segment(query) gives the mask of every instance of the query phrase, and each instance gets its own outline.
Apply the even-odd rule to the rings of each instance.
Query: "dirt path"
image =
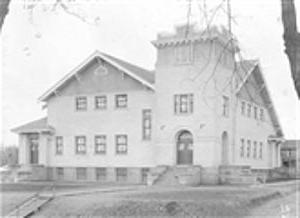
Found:
[[[273,217],[284,218],[291,218],[291,217],[295,218],[300,218],[300,192],[298,191],[299,192],[285,196],[281,198],[275,199],[263,205],[258,207],[251,212],[250,217],[258,217],[269,218]]]

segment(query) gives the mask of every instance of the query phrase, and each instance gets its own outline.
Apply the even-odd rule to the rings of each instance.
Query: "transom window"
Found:
[[[143,121],[141,122],[143,122],[142,126],[143,130],[143,140],[150,140],[151,138],[151,109],[146,109],[142,111]]]
[[[76,110],[79,111],[83,111],[87,110],[87,97],[83,96],[79,96],[81,97],[76,97]]]
[[[116,135],[116,153],[119,154],[127,154],[127,144],[128,142],[127,135]]]
[[[107,107],[107,97],[105,96],[95,96],[95,109],[106,109]]]
[[[178,94],[174,96],[174,110],[175,114],[189,114],[193,113],[193,94]]]
[[[63,137],[61,136],[57,136],[56,139],[56,155],[62,155],[63,153]]]
[[[104,135],[99,135],[95,136],[95,153],[98,154],[105,154],[106,152],[106,136]]]
[[[84,136],[77,136],[75,137],[76,149],[76,154],[86,154],[86,137]]]
[[[127,99],[127,95],[125,94],[119,94],[121,95],[116,95],[115,98],[115,104],[116,108],[127,108],[127,102],[128,104]]]
[[[229,115],[229,98],[227,96],[223,96],[223,102],[222,109],[223,107],[222,114],[223,116],[228,117]]]

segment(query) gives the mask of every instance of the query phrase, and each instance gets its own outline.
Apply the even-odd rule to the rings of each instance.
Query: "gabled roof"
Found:
[[[96,51],[64,77],[48,90],[40,97],[39,98],[40,101],[45,101],[62,86],[68,81],[72,78],[76,76],[78,72],[93,60],[97,58],[99,58],[105,61],[115,67],[122,72],[146,86],[151,89],[154,90],[154,78],[155,76],[153,71],[149,71],[147,70],[127,62],[119,59],[107,54],[100,52],[97,49]]]
[[[45,132],[53,132],[54,130],[55,129],[48,125],[47,118],[45,117],[25,124],[15,128],[11,130],[12,132],[19,133],[28,133]]]
[[[283,137],[283,132],[272,100],[262,72],[261,67],[258,61],[256,60],[244,60],[246,61],[239,62],[238,65],[238,75],[241,79],[239,84],[236,90],[236,94],[237,94],[241,91],[242,87],[246,84],[251,75],[253,75],[255,80],[256,80],[257,84],[260,88],[256,91],[258,92],[265,102],[267,109],[269,112],[271,120],[272,123],[277,132],[276,134],[281,137]]]

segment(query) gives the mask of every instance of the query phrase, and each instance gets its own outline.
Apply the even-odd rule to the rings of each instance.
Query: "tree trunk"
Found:
[[[0,0],[0,31],[1,33],[4,22],[6,16],[7,16],[9,9],[10,0]]]
[[[296,12],[294,2],[294,0],[281,0],[282,12],[282,19],[284,30],[284,34],[283,36],[285,44],[285,51],[288,57],[288,58],[290,65],[292,76],[294,83],[296,91],[297,91],[298,97],[300,100],[300,35],[297,30]]]

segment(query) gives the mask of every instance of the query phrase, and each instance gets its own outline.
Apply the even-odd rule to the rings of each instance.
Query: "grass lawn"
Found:
[[[55,192],[67,191],[76,190],[82,190],[86,189],[102,187],[113,186],[113,184],[108,184],[86,183],[57,183],[53,184],[52,182],[26,182],[22,183],[13,183],[1,184],[0,195],[0,217],[6,214],[12,210],[18,205],[31,196],[38,192],[42,192],[46,190],[51,190],[51,188],[54,184]]]
[[[58,216],[101,216],[105,217],[112,216],[119,217],[130,216],[139,217],[143,216],[154,217],[163,216],[186,217],[192,216],[203,217],[241,217],[249,215],[252,209],[256,206],[272,198],[281,197],[280,191],[290,191],[292,187],[288,188],[286,186],[273,188],[274,187],[257,187],[253,188],[247,187],[233,187],[218,186],[214,187],[178,188],[154,187],[149,187],[142,189],[138,189],[135,191],[127,191],[115,193],[97,193],[86,195],[64,197],[60,197],[51,202],[47,205],[42,210],[37,216],[57,217]],[[270,195],[266,199],[266,194]]]

